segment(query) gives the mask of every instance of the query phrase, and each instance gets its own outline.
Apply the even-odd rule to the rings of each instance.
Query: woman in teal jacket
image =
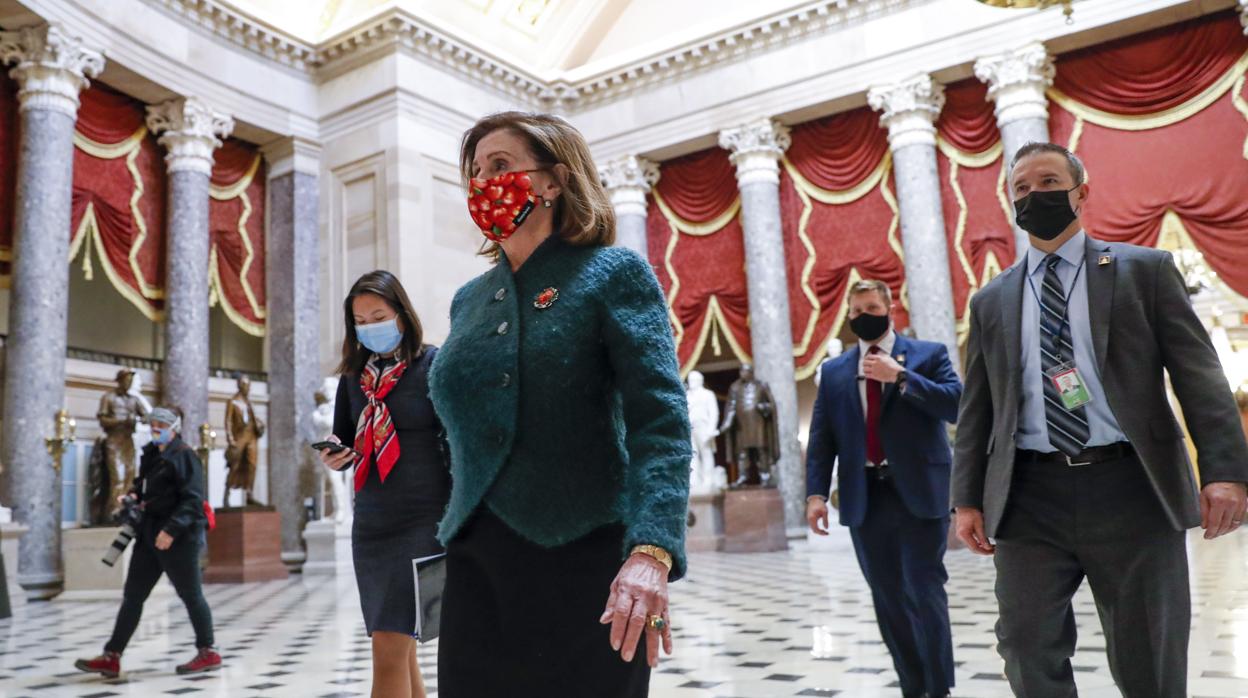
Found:
[[[438,534],[449,554],[439,645],[439,694],[445,698],[497,696],[647,696],[650,668],[657,664],[660,645],[671,654],[667,584],[685,574],[684,536],[691,451],[687,408],[663,295],[649,264],[633,252],[613,247],[616,220],[582,135],[559,117],[509,112],[485,117],[464,135],[460,162],[469,191],[469,213],[488,240],[483,250],[496,265],[458,291],[451,305],[451,330],[431,370],[431,396],[451,443],[453,493]]]

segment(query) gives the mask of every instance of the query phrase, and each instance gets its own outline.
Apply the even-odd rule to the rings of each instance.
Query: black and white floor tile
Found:
[[[190,677],[177,677],[172,668],[193,655],[189,620],[175,595],[150,600],[140,630],[125,656],[123,677],[111,681],[74,672],[73,659],[97,654],[111,627],[117,603],[51,602],[25,604],[12,619],[0,621],[0,698],[85,698],[175,696],[250,698],[368,696],[370,684],[370,655],[350,566],[344,566],[336,576],[294,577],[285,582],[210,586],[208,592],[226,665],[220,672]],[[846,535],[839,531],[827,540],[795,542],[789,552],[753,555],[699,554],[692,557],[690,576],[672,588],[677,655],[665,659],[653,677],[651,695],[664,698],[752,698],[800,696],[899,697],[891,664],[875,625],[869,598]],[[1242,534],[1210,543],[1192,536],[1193,632],[1190,660],[1191,692],[1194,698],[1248,697],[1248,537]],[[959,550],[948,557],[958,687],[954,695],[966,698],[1009,697],[994,643],[995,608],[992,561]],[[1119,697],[1109,674],[1095,609],[1086,587],[1076,601],[1081,637],[1075,661],[1081,697]],[[435,642],[418,653],[431,695],[437,695]]]

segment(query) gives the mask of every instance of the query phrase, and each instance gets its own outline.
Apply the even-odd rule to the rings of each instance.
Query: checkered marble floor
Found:
[[[12,619],[0,621],[0,698],[71,696],[77,698],[193,696],[230,698],[368,696],[371,660],[349,565],[335,575],[259,584],[210,586],[207,591],[226,665],[220,672],[190,677],[176,677],[172,667],[192,656],[189,622],[177,598],[171,595],[149,601],[141,627],[125,657],[126,675],[112,682],[74,672],[73,659],[96,654],[111,628],[117,603],[59,602],[27,603]],[[788,696],[899,697],[890,661],[875,626],[869,598],[846,534],[839,530],[828,539],[796,542],[788,552],[756,555],[694,554],[688,579],[672,586],[677,655],[665,659],[653,677],[651,695],[662,698],[755,698]],[[1248,697],[1248,536],[1240,534],[1213,543],[1191,538],[1194,628],[1190,660],[1191,690],[1195,698]],[[956,696],[967,698],[1010,696],[991,634],[995,616],[992,562],[960,550],[949,555],[951,611],[958,668]],[[1081,639],[1075,661],[1081,696],[1088,698],[1118,696],[1108,672],[1095,609],[1086,588],[1076,600]],[[433,696],[437,694],[435,642],[418,654]]]

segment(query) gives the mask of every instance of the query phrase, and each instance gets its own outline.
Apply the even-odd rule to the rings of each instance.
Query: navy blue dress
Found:
[[[441,438],[441,427],[428,394],[428,370],[438,349],[426,346],[424,353],[410,365],[385,399],[399,440],[400,456],[383,484],[374,461],[362,489],[356,492],[352,536],[353,560],[367,634],[379,631],[414,634],[416,611],[412,560],[443,552],[436,538],[437,525],[447,504],[451,482]],[[357,375],[344,375],[340,379],[335,406],[334,433],[344,444],[353,444],[358,420],[367,403]]]

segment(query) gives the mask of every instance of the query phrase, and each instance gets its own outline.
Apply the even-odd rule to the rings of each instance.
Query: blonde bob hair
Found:
[[[503,129],[509,130],[525,141],[539,168],[552,168],[558,164],[564,165],[569,173],[565,182],[561,182],[562,194],[553,202],[554,212],[553,231],[570,244],[588,246],[611,246],[616,238],[615,214],[583,136],[563,118],[549,114],[509,111],[489,115],[481,119],[464,134],[461,144],[460,165],[463,184],[466,189],[472,176],[476,147],[480,140],[490,133]],[[481,254],[497,259],[499,252],[498,243],[488,242],[482,249]]]

